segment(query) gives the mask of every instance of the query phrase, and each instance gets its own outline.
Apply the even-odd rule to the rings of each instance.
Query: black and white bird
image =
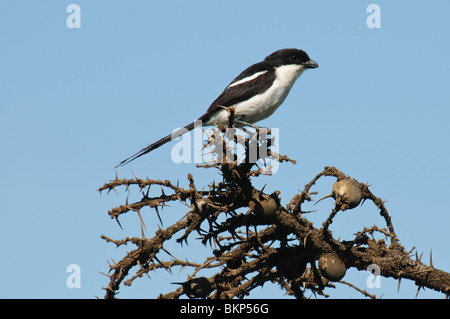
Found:
[[[216,124],[229,125],[229,113],[226,108],[234,107],[234,123],[238,126],[249,126],[270,116],[284,101],[298,77],[307,69],[319,67],[317,63],[309,58],[305,51],[297,49],[280,49],[266,57],[263,61],[252,65],[246,69],[233,80],[209,107],[206,112],[198,120],[202,121],[202,126],[211,126]],[[184,127],[148,146],[121,162],[115,167],[122,166],[178,137],[194,128],[194,121]]]

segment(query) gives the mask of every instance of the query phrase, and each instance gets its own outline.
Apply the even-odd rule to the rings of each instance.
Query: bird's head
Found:
[[[274,67],[278,67],[286,65],[297,65],[303,68],[317,68],[318,64],[314,61],[310,59],[308,55],[305,51],[293,48],[289,49],[282,49],[278,50],[266,57],[264,61],[270,64]]]

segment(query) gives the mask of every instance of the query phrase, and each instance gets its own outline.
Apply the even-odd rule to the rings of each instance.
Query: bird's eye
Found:
[[[298,56],[296,55],[292,55],[290,56],[291,60],[296,61],[298,58]]]

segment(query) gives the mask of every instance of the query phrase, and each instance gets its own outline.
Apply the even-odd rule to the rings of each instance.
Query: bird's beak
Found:
[[[307,68],[317,68],[319,66],[318,63],[312,60],[310,60],[301,64],[303,65],[303,66]]]

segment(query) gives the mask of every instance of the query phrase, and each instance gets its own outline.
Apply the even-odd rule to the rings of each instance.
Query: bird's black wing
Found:
[[[238,75],[212,103],[209,107],[204,115],[199,119],[206,120],[218,109],[222,107],[229,107],[238,103],[246,100],[258,94],[265,92],[272,84],[275,79],[275,71],[272,66],[264,62],[260,62],[251,66]],[[258,72],[261,72],[266,70],[266,72],[250,80],[234,86],[232,84],[251,76]]]

